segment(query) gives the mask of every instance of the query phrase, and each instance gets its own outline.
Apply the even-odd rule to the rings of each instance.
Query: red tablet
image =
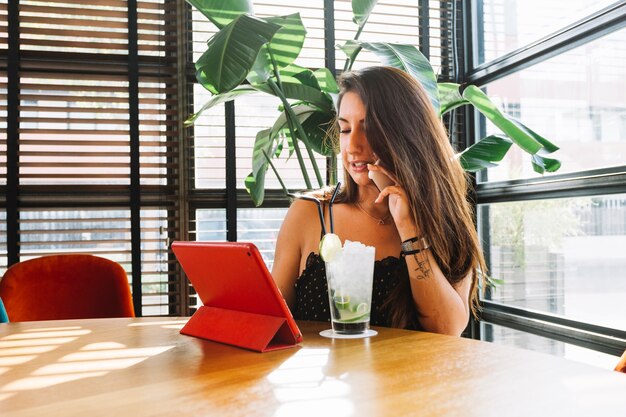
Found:
[[[262,352],[295,346],[303,338],[282,296],[255,245],[243,242],[174,242],[171,247],[182,267],[199,296],[203,304],[194,314],[183,328],[181,333]]]

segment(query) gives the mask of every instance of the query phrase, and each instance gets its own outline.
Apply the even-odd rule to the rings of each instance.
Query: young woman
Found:
[[[445,130],[422,87],[408,73],[389,67],[371,67],[344,74],[341,79],[337,118],[341,159],[343,163],[345,184],[333,205],[335,232],[342,240],[358,241],[377,248],[370,324],[422,330],[459,336],[468,323],[470,311],[475,311],[478,299],[477,284],[480,271],[485,271],[484,261],[467,197],[468,184],[465,172],[455,158]],[[305,200],[295,200],[291,206],[279,233],[272,274],[296,319],[325,321],[330,319],[324,263],[317,253],[320,240],[321,228],[315,204]],[[368,176],[369,171],[377,171],[388,176],[391,183],[380,191]],[[319,194],[329,196],[328,190]]]

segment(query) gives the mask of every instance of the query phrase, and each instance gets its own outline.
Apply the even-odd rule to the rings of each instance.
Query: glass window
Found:
[[[237,213],[238,225],[238,241],[252,242],[257,246],[266,263],[269,270],[271,270],[273,263],[277,237],[280,227],[287,212],[287,208],[258,208],[256,209],[239,209]]]
[[[479,206],[479,218],[488,219],[488,236],[483,236],[483,241],[489,241],[490,277],[504,281],[486,294],[487,299],[518,307],[546,312],[603,326],[626,330],[626,258],[623,251],[626,246],[626,194],[608,196],[545,200],[484,205]]]
[[[141,213],[142,247],[141,271],[142,279],[142,301],[143,307],[142,312],[143,316],[173,314],[177,309],[175,299],[172,295],[172,288],[176,286],[175,270],[171,268],[168,261],[169,255],[169,237],[173,231],[168,228],[168,211],[163,209],[143,209]]]
[[[613,369],[617,363],[619,359],[618,357],[559,341],[497,325],[486,322],[481,322],[481,339],[486,341],[493,342],[504,345],[517,347],[554,355],[567,359],[592,365],[607,369]]]
[[[479,0],[477,8],[479,15],[476,19],[478,23],[477,31],[483,42],[478,45],[478,64],[490,61],[531,43],[571,24],[615,2],[615,0],[553,0],[549,1],[539,0]]]
[[[196,188],[225,188],[225,109],[223,105],[219,105],[205,111],[194,123],[193,134],[193,157],[191,163],[190,175]],[[194,111],[199,111],[206,101],[210,99],[211,95],[206,89],[198,84],[194,84]]]
[[[486,85],[487,93],[499,104],[500,108],[517,117],[527,126],[562,148],[553,155],[563,163],[558,173],[567,173],[626,164],[626,104],[622,95],[626,88],[626,28],[541,63]],[[536,177],[532,169],[528,155],[513,147],[499,166],[488,171],[488,179],[492,181]],[[486,134],[500,132],[490,124],[486,125]]]
[[[195,211],[196,219],[190,223],[190,235],[195,235],[195,241],[226,241],[226,235],[227,231],[226,224],[226,211],[223,209],[199,209]]]

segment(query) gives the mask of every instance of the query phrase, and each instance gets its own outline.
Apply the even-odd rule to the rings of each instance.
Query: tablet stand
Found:
[[[291,347],[297,344],[296,338],[291,331],[285,318],[238,311],[209,306],[201,306],[194,314],[180,332],[184,334],[240,347],[259,352],[263,352]]]

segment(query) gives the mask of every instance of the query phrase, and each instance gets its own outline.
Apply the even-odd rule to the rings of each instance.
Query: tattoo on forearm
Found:
[[[426,279],[430,277],[431,272],[431,268],[429,259],[426,251],[421,251],[421,252],[413,254],[414,259],[417,265],[417,267],[413,270],[417,272],[416,279]]]

